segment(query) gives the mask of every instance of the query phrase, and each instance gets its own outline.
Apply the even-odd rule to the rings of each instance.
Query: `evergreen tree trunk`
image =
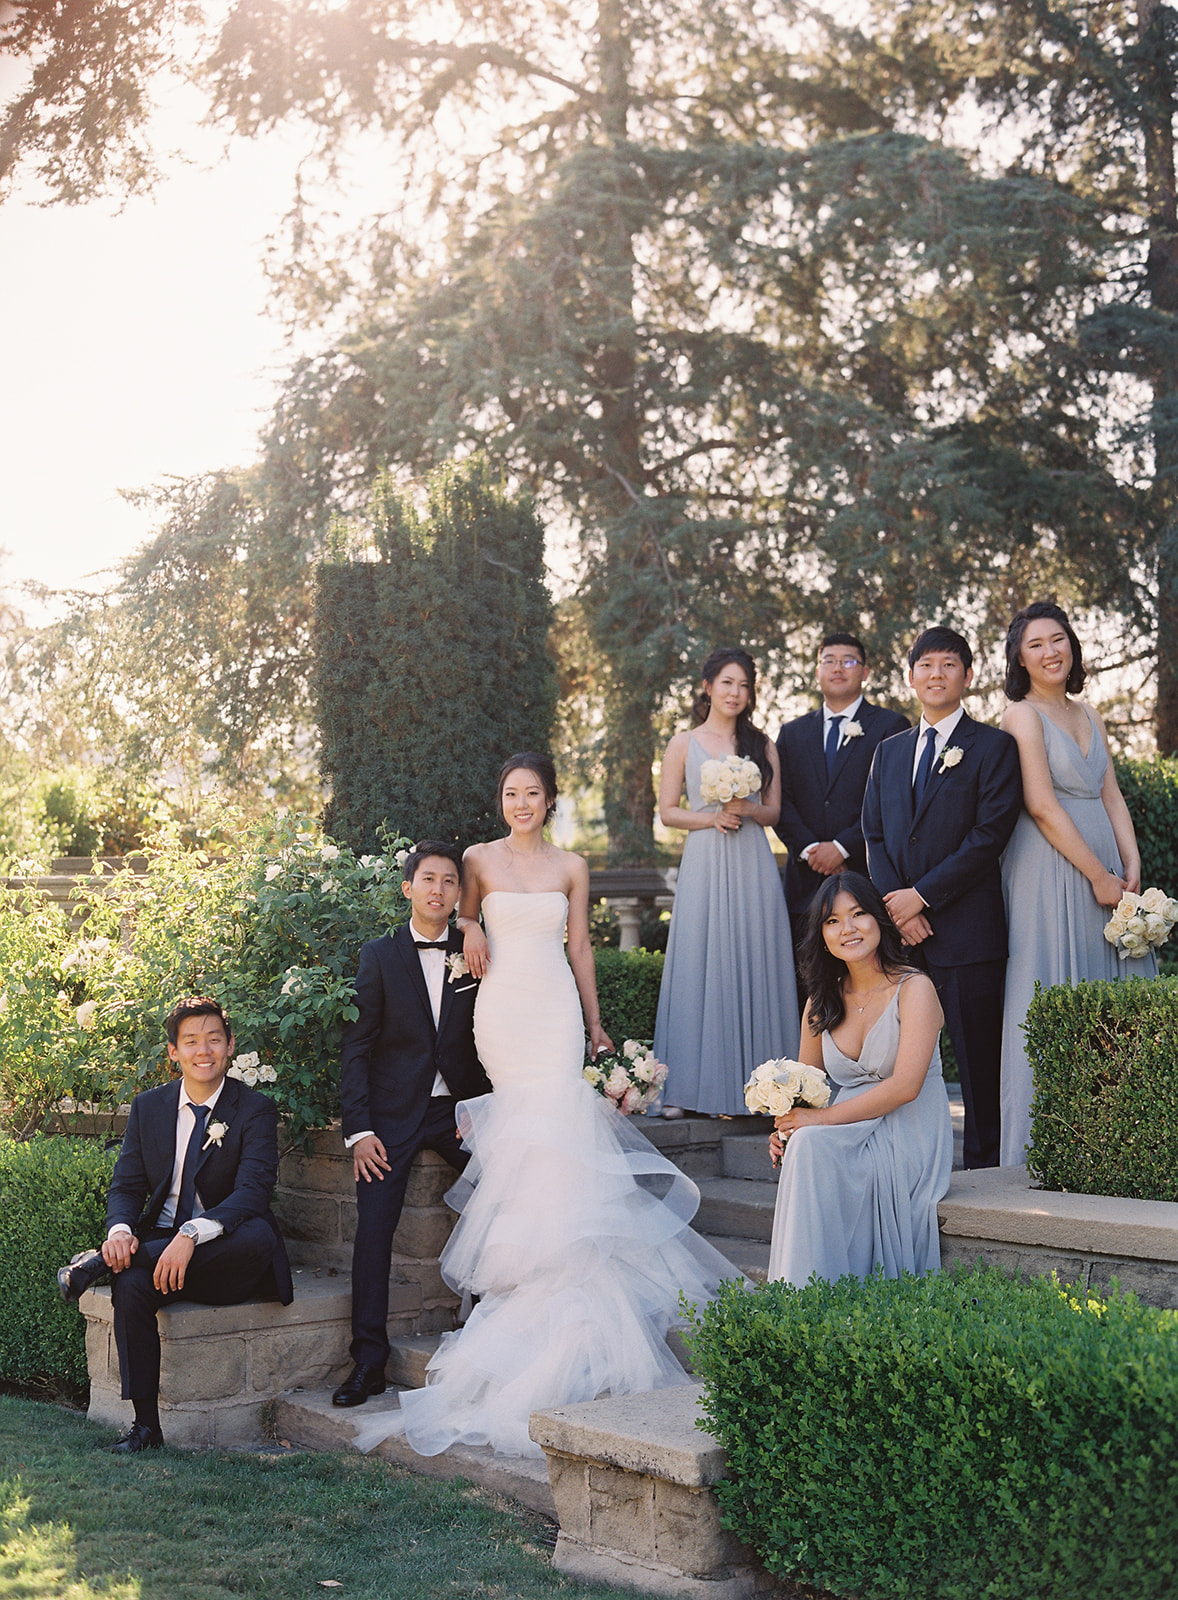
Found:
[[[1152,306],[1174,318],[1178,313],[1178,187],[1176,183],[1173,123],[1175,108],[1173,73],[1169,49],[1170,10],[1158,0],[1138,0],[1138,16],[1143,88],[1143,140],[1150,237],[1146,279]],[[1173,338],[1167,340],[1153,360],[1153,431],[1155,458],[1155,499],[1158,515],[1157,592],[1157,651],[1158,677],[1156,721],[1157,746],[1162,755],[1178,752],[1178,462],[1178,352]]]
[[[634,593],[639,569],[651,562],[651,531],[641,503],[643,478],[641,423],[636,392],[635,267],[631,194],[634,180],[626,149],[630,94],[630,50],[620,0],[602,0],[598,15],[599,62],[602,102],[603,227],[597,275],[600,286],[598,315],[604,338],[597,363],[603,439],[602,476],[598,494],[605,545],[602,567],[593,584],[607,596],[614,589]],[[622,612],[607,603],[594,608],[593,638],[606,668],[603,761],[610,865],[640,865],[653,863],[653,711],[663,685],[653,681],[644,650],[647,632],[640,604]]]

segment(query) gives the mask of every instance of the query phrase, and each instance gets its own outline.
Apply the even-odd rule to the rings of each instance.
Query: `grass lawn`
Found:
[[[112,1457],[106,1448],[117,1434],[63,1408],[0,1395],[0,1600],[217,1600],[238,1594],[280,1600],[337,1594],[344,1600],[455,1600],[460,1597],[536,1600],[551,1596],[623,1600],[620,1590],[578,1585],[551,1570],[551,1524],[474,1486],[415,1477],[378,1459],[350,1455],[157,1451],[130,1458]]]

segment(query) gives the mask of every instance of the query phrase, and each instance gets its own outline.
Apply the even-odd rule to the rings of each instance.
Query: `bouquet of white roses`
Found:
[[[744,1095],[747,1107],[752,1113],[783,1116],[797,1103],[820,1109],[828,1103],[831,1091],[828,1079],[821,1070],[788,1058],[765,1061],[755,1069],[745,1087]]]
[[[1105,940],[1117,948],[1119,959],[1139,958],[1165,943],[1178,920],[1178,900],[1168,897],[1159,889],[1155,887],[1138,894],[1126,892],[1119,901],[1103,931]]]
[[[627,1040],[619,1051],[600,1054],[583,1068],[583,1078],[599,1093],[617,1107],[626,1116],[646,1109],[657,1100],[667,1076],[668,1068],[654,1057],[649,1041]]]
[[[734,799],[745,799],[760,789],[762,781],[760,770],[752,760],[737,756],[708,759],[702,765],[700,779],[700,791],[703,802],[724,804]]]

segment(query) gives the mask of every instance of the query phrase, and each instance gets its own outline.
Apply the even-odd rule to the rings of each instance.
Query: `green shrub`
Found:
[[[663,953],[643,950],[622,951],[607,948],[594,950],[597,987],[603,1026],[619,1048],[626,1038],[652,1040],[664,960]]]
[[[726,1522],[775,1573],[867,1600],[1136,1600],[1162,1600],[1178,1591],[1178,1313],[1142,1307],[1132,1296],[1113,1295],[1106,1305],[1062,1291],[1049,1279],[1015,1283],[993,1268],[895,1280],[817,1282],[800,1291],[779,1282],[751,1292],[729,1282],[697,1319],[692,1349],[706,1388],[703,1423],[727,1450],[730,1476],[717,1489]]]
[[[1159,887],[1172,897],[1178,897],[1178,759],[1156,756],[1149,759],[1124,760],[1116,762],[1116,774],[1135,828],[1142,864],[1142,888]]]
[[[105,1200],[115,1156],[94,1139],[37,1137],[23,1142],[0,1140],[0,1380],[51,1387],[85,1384],[87,1377],[84,1324],[76,1308],[61,1301],[55,1281],[56,1270],[82,1249],[98,1245],[104,1236]]]
[[[148,873],[100,873],[80,885],[75,896],[85,911],[82,936],[71,933],[68,919],[34,896],[0,892],[0,1119],[19,1134],[36,1127],[62,1098],[108,1110],[172,1075],[164,1044],[164,1018],[178,996],[207,991],[220,997],[234,1024],[238,1055],[254,1051],[278,1076],[266,1089],[297,1136],[328,1122],[338,1109],[339,1049],[345,1022],[354,1016],[354,980],[361,943],[397,926],[409,916],[395,854],[407,841],[387,840],[385,854],[359,856],[322,838],[313,822],[288,816],[249,823],[225,821],[226,855],[218,860],[183,846],[174,828],[150,849]]]
[[[1088,982],[1037,990],[1026,1018],[1026,1037],[1034,1084],[1028,1169],[1047,1189],[1157,1200],[1178,1200],[1178,979],[1130,979],[1114,982]]]
[[[497,831],[496,780],[503,760],[516,751],[548,749],[557,694],[555,674],[546,643],[553,605],[544,581],[544,529],[527,500],[506,497],[492,468],[478,458],[434,473],[429,479],[427,517],[419,518],[411,501],[381,479],[370,503],[368,525],[380,559],[326,564],[318,568],[315,604],[316,642],[313,682],[322,739],[321,769],[332,790],[323,821],[329,834],[359,851],[377,851],[380,827],[392,823],[409,835],[471,844]]]

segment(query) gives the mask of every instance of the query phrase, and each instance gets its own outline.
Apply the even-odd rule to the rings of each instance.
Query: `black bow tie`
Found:
[[[448,941],[444,940],[433,942],[417,940],[414,940],[415,948],[419,950],[429,950],[446,951],[448,948]]]

